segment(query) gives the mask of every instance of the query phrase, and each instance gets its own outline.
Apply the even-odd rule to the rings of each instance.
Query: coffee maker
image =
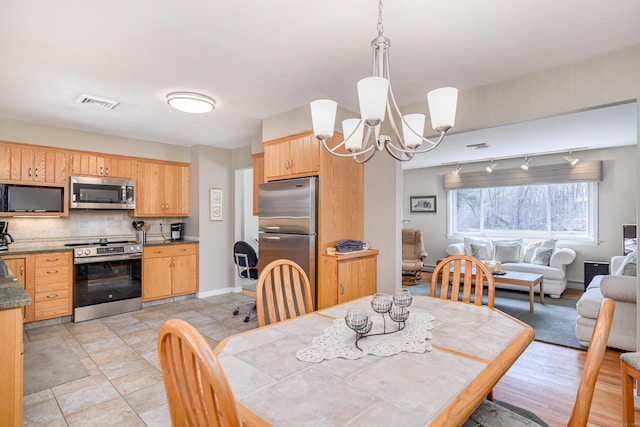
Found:
[[[171,240],[183,240],[184,234],[184,229],[185,223],[172,223],[171,226]]]
[[[7,233],[8,226],[8,222],[4,221],[0,221],[0,251],[4,251],[8,250],[8,246],[9,244],[14,242],[14,240],[11,235]]]

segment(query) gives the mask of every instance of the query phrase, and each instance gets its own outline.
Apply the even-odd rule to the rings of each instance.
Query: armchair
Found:
[[[407,276],[412,284],[417,284],[421,278],[421,276],[423,265],[423,261],[428,255],[424,247],[422,235],[422,230],[418,229],[402,229],[402,272],[403,278]]]

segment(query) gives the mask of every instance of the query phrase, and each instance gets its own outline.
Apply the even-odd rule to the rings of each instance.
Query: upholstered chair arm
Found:
[[[608,275],[603,277],[600,283],[600,291],[604,297],[609,297],[617,301],[636,303],[637,295],[637,277],[633,276],[624,276]]]
[[[549,265],[558,269],[565,270],[565,266],[572,263],[576,257],[576,252],[571,248],[560,248],[555,250],[550,259]]]
[[[619,256],[613,256],[611,259],[610,265],[610,269],[609,270],[611,274],[615,273],[620,267],[622,264],[625,258],[625,256],[617,255]]]
[[[464,243],[456,243],[452,244],[449,244],[446,249],[447,254],[450,255],[463,255],[465,254]]]

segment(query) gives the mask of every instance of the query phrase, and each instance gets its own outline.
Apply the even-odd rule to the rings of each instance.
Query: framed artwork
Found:
[[[427,213],[437,213],[437,195],[429,195],[427,196],[410,196],[410,212]]]
[[[215,188],[210,188],[210,221],[223,221],[223,189]]]

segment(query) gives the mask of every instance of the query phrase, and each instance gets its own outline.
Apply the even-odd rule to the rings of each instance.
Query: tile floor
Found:
[[[239,316],[233,316],[232,312],[238,303],[249,302],[254,299],[241,294],[228,294],[220,296],[198,299],[192,298],[150,306],[139,311],[78,323],[71,322],[25,329],[25,342],[58,336],[62,337],[82,361],[89,372],[89,376],[42,391],[24,397],[23,426],[144,426],[159,427],[171,425],[157,352],[157,334],[161,325],[169,318],[181,318],[191,323],[208,339],[213,347],[225,337],[258,326],[254,316],[248,323],[243,323],[245,304]]]

